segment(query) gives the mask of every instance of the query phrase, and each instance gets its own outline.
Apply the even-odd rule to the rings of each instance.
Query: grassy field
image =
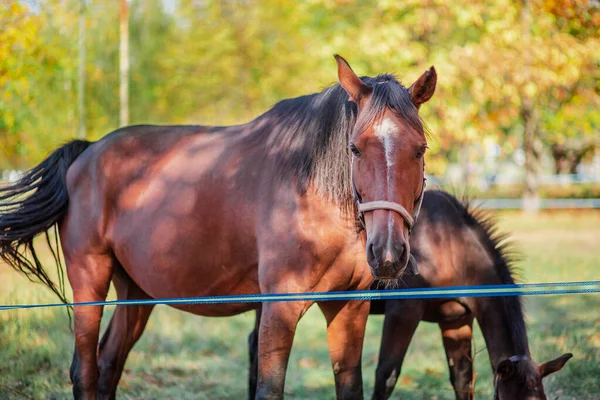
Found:
[[[241,399],[247,396],[247,336],[253,325],[253,313],[231,318],[199,318],[160,305],[155,310],[144,335],[129,357],[120,386],[120,399]],[[532,352],[537,361],[543,361],[571,351],[575,356],[562,371],[546,379],[545,384],[549,399],[600,399],[600,294],[563,296],[541,296],[529,298],[525,301]],[[73,345],[68,318],[63,309],[41,309],[37,310],[0,311],[0,399],[70,399],[71,387],[68,374]],[[524,259],[519,264],[524,282],[600,280],[600,212],[560,212],[525,218],[519,213],[499,214],[501,228],[512,232]],[[312,308],[299,325],[286,381],[286,397],[293,399],[334,399],[333,379],[325,337],[325,321],[317,308]],[[393,398],[412,399],[453,399],[438,328],[432,324],[422,323],[411,346]],[[42,286],[33,284],[0,264],[0,304],[55,302],[54,297]],[[363,358],[363,368],[366,398],[371,396],[383,317],[373,317],[369,320]],[[475,343],[478,399],[491,399],[492,377],[483,339],[477,330]],[[107,310],[104,320],[105,325],[113,310]]]

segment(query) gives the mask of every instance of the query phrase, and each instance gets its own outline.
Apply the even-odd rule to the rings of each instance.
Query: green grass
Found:
[[[238,399],[247,397],[247,335],[253,327],[253,313],[230,318],[200,318],[159,305],[155,311],[144,335],[130,355],[120,386],[120,399]],[[544,361],[566,352],[573,352],[575,356],[562,371],[546,379],[545,384],[549,399],[600,399],[600,294],[530,297],[525,301],[532,352],[537,361]],[[66,312],[61,309],[0,311],[0,399],[11,398],[59,399],[70,398],[71,388],[68,373],[73,347],[73,341]],[[518,213],[499,214],[501,229],[511,231],[524,260],[519,263],[523,282],[600,280],[600,212],[573,213],[557,212],[527,218]],[[329,362],[325,334],[325,321],[317,308],[312,308],[300,323],[289,366],[286,384],[287,399],[330,399],[334,397],[333,377]],[[422,323],[411,346],[393,398],[412,399],[453,399],[438,328],[433,324]],[[56,300],[47,290],[39,285],[35,285],[10,270],[0,266],[0,304],[37,303]],[[371,317],[368,324],[363,357],[363,368],[366,398],[371,395],[381,332],[382,317]],[[475,341],[478,398],[491,398],[492,377],[483,339],[477,329]],[[104,320],[105,325],[113,310],[107,310]]]

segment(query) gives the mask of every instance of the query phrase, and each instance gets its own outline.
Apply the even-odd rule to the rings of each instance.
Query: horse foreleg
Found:
[[[455,391],[457,400],[469,400],[474,399],[473,376],[473,362],[471,350],[472,346],[472,333],[473,317],[469,315],[456,321],[439,323],[442,332],[443,340],[450,372],[450,379]]]
[[[121,305],[116,308],[109,325],[100,343],[99,354],[99,399],[115,399],[117,388],[126,360],[131,349],[143,333],[153,307],[152,305],[145,306],[141,305]],[[119,300],[148,299],[151,298],[137,286],[121,268],[117,268],[113,276],[113,280]]]
[[[417,327],[423,316],[423,309],[421,301],[399,300],[388,300],[386,303],[386,310],[379,356],[378,365],[376,371],[375,387],[372,399],[388,399],[393,391],[398,378],[400,374],[405,355]]]
[[[97,350],[101,317],[103,312],[103,306],[75,306],[74,311],[75,352],[70,371],[70,375],[73,386],[73,394],[75,399],[95,400],[97,398],[98,382]],[[69,280],[73,289],[73,298],[75,302],[91,302],[104,301],[108,292],[114,261],[111,255],[96,254],[80,255],[75,256],[65,248],[65,256]]]
[[[248,337],[249,355],[250,366],[249,367],[249,400],[254,400],[256,396],[257,383],[258,367],[258,335],[260,324],[261,312],[260,308],[256,310],[256,314],[255,325],[253,330]]]
[[[256,399],[282,399],[287,366],[297,323],[310,304],[306,302],[281,302],[276,303],[263,303],[262,308],[258,341],[258,380],[256,392]]]
[[[337,399],[364,399],[361,366],[361,360],[365,329],[371,303],[367,301],[331,301],[318,304],[324,314],[327,322],[327,336],[330,356],[334,372]]]

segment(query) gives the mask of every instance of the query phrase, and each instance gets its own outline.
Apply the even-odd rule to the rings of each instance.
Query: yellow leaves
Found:
[[[3,122],[7,130],[8,129],[10,131],[14,128],[15,124],[15,119],[13,114],[4,112],[1,115]]]
[[[474,25],[479,26],[483,25],[483,20],[480,12],[472,12],[474,11],[468,8],[464,8],[460,7],[457,14],[457,23],[459,27],[464,28]]]
[[[25,79],[33,65],[28,65],[28,57],[33,56],[39,52],[39,45],[36,41],[38,37],[40,26],[40,21],[39,17],[29,14],[25,6],[15,2],[11,7],[0,7],[0,26],[4,27],[0,31],[0,87],[4,87],[10,83],[12,88],[19,86],[25,89],[27,88]]]
[[[535,96],[537,93],[537,88],[538,90],[536,83],[532,81],[528,81],[530,82],[526,82],[524,87],[523,92],[527,97],[535,97]]]
[[[332,53],[345,55],[360,75],[395,72],[407,85],[433,63],[440,74],[436,96],[421,110],[434,133],[428,170],[444,171],[445,153],[459,142],[478,142],[484,137],[500,137],[518,124],[521,99],[526,96],[534,99],[545,119],[544,125],[571,135],[597,128],[598,90],[585,90],[585,95],[569,96],[576,82],[598,82],[599,35],[575,36],[556,24],[558,19],[577,20],[577,16],[559,14],[559,5],[571,0],[551,0],[558,5],[548,5],[554,14],[548,14],[539,3],[549,0],[535,0],[531,26],[523,26],[520,5],[511,0],[484,3],[474,0],[455,3],[438,0],[351,2],[343,0],[314,0],[303,2],[285,2],[281,0],[218,2],[179,1],[169,13],[162,13],[162,0],[132,3],[131,36],[131,109],[134,122],[191,122],[234,123],[249,119],[281,99],[313,92],[335,81],[336,73]],[[0,49],[0,126],[6,127],[35,142],[46,142],[52,135],[37,130],[60,132],[66,137],[73,133],[77,118],[74,106],[77,59],[77,11],[69,8],[70,1],[48,0],[37,14],[30,13],[24,2],[13,1],[0,11]],[[87,19],[87,105],[90,136],[98,137],[115,127],[118,88],[118,10],[101,2],[92,2]],[[558,97],[570,105],[550,111]],[[37,143],[31,145],[35,154]]]
[[[588,341],[592,346],[597,348],[600,349],[600,333],[597,333],[589,337]]]
[[[426,368],[425,371],[426,374],[431,376],[434,377],[438,378],[442,376],[441,372],[437,370],[435,370],[431,368]]]
[[[400,378],[400,384],[404,387],[408,386],[412,386],[415,382],[415,381],[412,377],[407,374],[403,374]]]

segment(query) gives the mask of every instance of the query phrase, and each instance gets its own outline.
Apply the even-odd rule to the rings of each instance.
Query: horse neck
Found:
[[[530,353],[527,336],[526,327],[519,297],[482,297],[477,299],[477,319],[485,340],[492,365],[496,367],[498,363],[514,355],[522,355],[529,356]],[[490,282],[487,284],[499,284],[506,283],[498,280],[495,282]]]

